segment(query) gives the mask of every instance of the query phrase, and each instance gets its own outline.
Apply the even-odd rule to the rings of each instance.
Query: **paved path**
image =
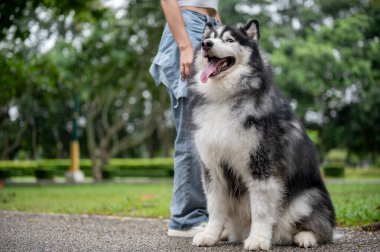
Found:
[[[166,236],[166,220],[152,219],[141,219],[117,217],[110,217],[79,215],[43,214],[32,214],[16,212],[0,212],[0,251],[4,252],[11,251],[131,251],[179,251],[183,252],[190,251],[243,251],[242,244],[220,243],[217,247],[201,248],[191,246],[191,238],[170,238]],[[380,232],[371,233],[346,229],[338,229],[339,233],[344,234],[335,243],[311,249],[301,249],[294,247],[274,247],[272,251],[335,251],[339,252],[362,251],[374,252],[380,250]]]

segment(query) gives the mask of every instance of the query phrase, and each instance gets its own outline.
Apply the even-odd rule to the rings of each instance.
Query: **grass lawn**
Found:
[[[373,167],[369,168],[355,168],[357,169],[351,168],[346,168],[345,171],[345,178],[353,179],[370,178],[374,178],[379,179],[380,177],[380,168],[376,167],[377,168]]]
[[[171,196],[172,184],[158,183],[160,184],[96,184],[74,185],[54,185],[12,186],[7,186],[0,191],[0,210],[23,211],[37,213],[72,213],[129,216],[150,217],[169,217],[169,204]]]
[[[338,225],[351,226],[365,225],[380,221],[380,184],[337,184],[327,183],[327,186],[332,198],[335,209],[337,221]]]
[[[169,204],[171,195],[172,187],[171,183],[156,183],[154,184],[96,184],[74,185],[59,185],[7,186],[0,190],[0,210],[23,211],[38,213],[71,213],[94,214],[125,216],[156,217],[165,218],[169,217]],[[338,225],[351,226],[363,225],[380,221],[380,184],[340,183],[337,184],[328,182],[327,184],[333,200],[336,211]]]

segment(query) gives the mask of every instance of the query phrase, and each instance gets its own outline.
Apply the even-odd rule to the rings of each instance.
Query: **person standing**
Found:
[[[203,231],[208,220],[208,215],[206,207],[206,200],[202,187],[199,162],[191,134],[188,127],[187,122],[189,118],[189,112],[187,108],[188,100],[188,84],[187,80],[190,74],[194,50],[200,43],[205,25],[209,23],[216,25],[220,23],[220,18],[217,11],[218,0],[161,0],[161,6],[167,22],[164,29],[158,51],[149,70],[157,86],[162,83],[166,86],[171,102],[171,110],[177,134],[174,145],[174,172],[173,191],[170,206],[171,217],[169,221],[168,236],[191,237],[200,232]]]

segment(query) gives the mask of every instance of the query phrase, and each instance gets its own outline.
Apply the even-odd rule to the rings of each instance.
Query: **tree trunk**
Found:
[[[9,158],[9,154],[10,152],[8,146],[9,146],[8,141],[8,139],[6,139],[4,144],[3,146],[3,150],[1,156],[2,160],[8,160]]]
[[[96,149],[95,154],[91,159],[92,161],[92,171],[95,182],[101,182],[103,179],[103,173],[102,173],[109,160],[108,156],[104,150],[102,150]]]
[[[3,160],[5,160],[9,159],[10,154],[18,148],[20,144],[21,139],[28,127],[28,123],[25,123],[20,129],[17,134],[16,137],[16,139],[10,145],[9,142],[8,137],[6,138],[4,148],[3,148],[1,156]]]
[[[32,138],[31,140],[32,144],[31,142],[32,148],[32,154],[31,156],[32,160],[36,160],[37,156],[37,133],[36,120],[33,118],[31,123],[32,127]]]
[[[93,119],[94,115],[90,112],[88,112],[87,117],[87,121],[86,128],[87,138],[88,150],[90,155],[92,166],[92,171],[93,179],[98,182],[98,181],[102,181],[102,168],[100,163],[100,159],[97,158],[99,150],[96,148],[94,128],[93,125]]]
[[[96,183],[97,182],[101,182],[103,179],[102,172],[103,168],[101,167],[101,163],[99,161],[101,160],[96,160],[95,162],[93,161],[92,171],[93,177]]]

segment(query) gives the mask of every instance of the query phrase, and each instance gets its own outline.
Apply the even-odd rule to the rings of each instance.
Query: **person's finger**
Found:
[[[190,74],[191,66],[191,64],[187,63],[189,64],[185,64],[185,74],[186,78],[188,78]]]
[[[180,70],[181,80],[184,80],[185,78],[185,69],[184,64],[181,64],[180,66]]]

